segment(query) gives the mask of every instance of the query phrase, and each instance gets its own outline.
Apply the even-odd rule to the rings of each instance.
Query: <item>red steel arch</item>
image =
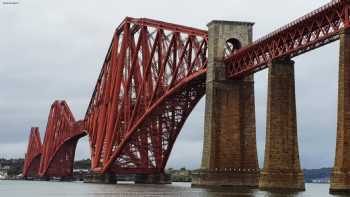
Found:
[[[67,104],[65,101],[55,101],[52,105],[50,111],[42,149],[42,155],[41,159],[39,172],[39,176],[44,177],[67,177],[72,176],[72,172],[75,152],[76,146],[78,139],[87,134],[83,130],[83,122],[81,121],[76,122],[74,117]]]
[[[26,154],[25,155],[24,165],[23,170],[23,176],[26,177],[34,177],[38,176],[40,163],[42,150],[42,144],[38,127],[32,127],[30,133],[28,145]]]
[[[192,28],[148,19],[142,19],[126,18],[116,30],[109,50],[106,57],[86,114],[87,130],[89,134],[92,153],[92,170],[99,172],[110,171],[120,173],[145,173],[162,172],[168,159],[171,150],[177,136],[192,109],[205,93],[205,78],[207,59],[207,32],[202,30]]]

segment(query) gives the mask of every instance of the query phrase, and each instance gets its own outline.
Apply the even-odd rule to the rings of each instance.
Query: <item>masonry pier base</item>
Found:
[[[350,192],[350,187],[348,183],[350,182],[350,174],[339,171],[333,171],[331,180],[331,184],[330,191],[329,189],[330,194],[349,194]]]
[[[192,175],[192,187],[230,187],[246,189],[250,189],[257,188],[257,184],[259,175],[259,171],[254,169],[254,171],[246,170],[238,172],[239,171],[233,171],[231,168],[231,171],[208,171],[202,170]]]

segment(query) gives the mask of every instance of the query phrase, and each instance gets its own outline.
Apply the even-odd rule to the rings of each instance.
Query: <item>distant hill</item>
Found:
[[[6,170],[8,174],[13,176],[22,173],[23,164],[24,160],[22,159],[1,159],[0,157],[0,170]],[[331,175],[332,168],[322,168],[320,169],[304,169],[304,172],[305,182],[313,182],[313,180],[328,179]],[[191,177],[191,171],[184,168],[179,170],[171,169],[167,170],[167,173],[172,174],[176,177],[182,177],[180,178],[187,177]],[[82,160],[76,161],[74,163],[74,169],[90,169],[90,165],[91,163],[90,159],[84,159],[86,160]]]
[[[333,168],[322,168],[320,169],[304,169],[304,172],[305,182],[312,182],[312,180],[319,179],[329,179],[331,175],[332,169]]]

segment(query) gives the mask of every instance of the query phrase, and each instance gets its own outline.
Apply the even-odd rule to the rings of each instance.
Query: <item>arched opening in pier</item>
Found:
[[[235,54],[242,46],[241,42],[238,39],[234,38],[230,38],[226,41],[225,46],[225,57],[229,55]]]

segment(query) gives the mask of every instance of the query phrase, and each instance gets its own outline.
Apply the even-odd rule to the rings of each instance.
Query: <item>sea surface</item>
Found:
[[[189,183],[174,183],[170,185],[137,185],[129,183],[123,183],[114,185],[90,184],[79,182],[55,182],[33,181],[0,181],[0,197],[73,197],[77,196],[79,197],[83,196],[94,197],[139,197],[143,196],[148,197],[157,197],[161,196],[170,197],[229,197],[233,196],[252,197],[285,197],[283,196],[292,197],[321,197],[336,196],[328,194],[329,186],[328,184],[306,184],[306,192],[294,193],[287,194],[266,192],[257,190],[249,190],[235,191],[229,188],[219,189],[211,189],[191,188]]]

